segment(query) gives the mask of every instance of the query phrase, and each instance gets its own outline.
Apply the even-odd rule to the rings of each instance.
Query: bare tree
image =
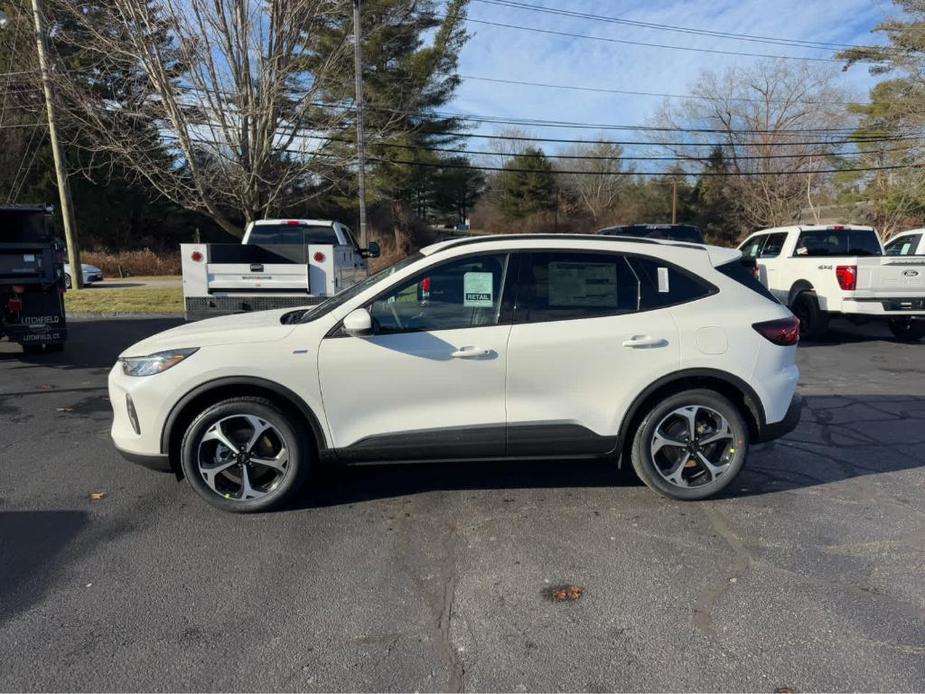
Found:
[[[619,144],[602,142],[597,143],[577,144],[565,151],[564,156],[573,157],[560,160],[562,168],[580,173],[564,174],[562,178],[564,185],[573,192],[578,200],[591,216],[596,224],[600,224],[613,210],[621,194],[626,191],[628,182],[628,170],[623,167],[623,149]]]
[[[666,102],[657,114],[656,125],[666,129],[657,133],[657,141],[683,144],[666,144],[666,149],[688,161],[687,170],[696,174],[710,150],[706,143],[719,143],[730,173],[735,174],[729,181],[730,190],[738,204],[741,225],[745,227],[765,227],[783,224],[797,220],[806,201],[813,208],[813,193],[825,180],[817,171],[828,168],[831,154],[844,148],[852,118],[844,106],[849,96],[835,85],[836,69],[771,60],[744,67],[733,67],[721,73],[704,72],[691,90],[692,98],[679,102]]]
[[[88,69],[57,75],[76,130],[75,141],[91,152],[106,155],[183,207],[205,213],[231,233],[240,234],[241,225],[316,195],[345,176],[351,155],[342,147],[331,146],[331,134],[350,137],[340,129],[350,106],[322,104],[318,99],[328,81],[353,79],[345,71],[352,49],[349,42],[332,51],[309,74],[303,59],[312,32],[335,13],[350,12],[350,4],[341,0],[109,0],[99,4],[57,0],[58,40],[77,52]]]

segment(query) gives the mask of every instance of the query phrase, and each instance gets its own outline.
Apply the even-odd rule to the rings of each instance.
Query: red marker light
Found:
[[[300,224],[300,220],[288,220],[285,224],[292,226],[296,226]]]
[[[191,254],[191,259],[195,262],[200,262],[203,260],[204,256],[200,251],[193,251]]]
[[[837,230],[839,231],[844,230],[847,228],[843,225],[835,225],[830,227],[833,230]]]
[[[326,257],[324,253],[319,251],[318,251],[314,253],[313,258],[316,263],[323,263]]]
[[[836,276],[839,284],[842,290],[851,291],[855,290],[857,287],[857,278],[858,270],[857,266],[851,265],[853,266],[836,266]]]

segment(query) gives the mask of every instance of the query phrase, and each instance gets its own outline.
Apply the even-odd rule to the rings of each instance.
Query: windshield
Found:
[[[326,300],[307,310],[301,317],[300,322],[310,322],[328,313],[361,293],[376,283],[412,264],[424,256],[420,253],[415,253],[351,286],[343,290]]]
[[[822,229],[801,232],[796,248],[795,255],[799,257],[853,256],[879,256],[883,254],[879,239],[874,230]]]
[[[252,228],[248,240],[248,244],[263,245],[287,245],[322,244],[337,245],[338,241],[334,228],[330,226],[316,226],[281,224],[255,224]]]

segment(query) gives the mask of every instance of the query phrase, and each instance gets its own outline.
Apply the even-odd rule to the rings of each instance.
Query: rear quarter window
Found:
[[[716,288],[701,278],[654,258],[632,257],[630,262],[640,279],[640,310],[646,310],[692,302],[716,292]]]
[[[919,245],[922,238],[922,234],[914,234],[892,240],[886,245],[885,254],[889,256],[901,256],[914,255]]]
[[[762,296],[776,303],[779,303],[770,291],[757,279],[753,276],[751,268],[747,267],[740,259],[721,265],[716,268],[720,273]]]

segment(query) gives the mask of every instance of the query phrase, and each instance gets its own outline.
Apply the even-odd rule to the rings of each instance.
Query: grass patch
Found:
[[[77,291],[68,291],[65,295],[66,311],[76,313],[122,314],[147,314],[170,313],[182,314],[184,310],[183,287],[134,287],[114,289],[90,288]]]

